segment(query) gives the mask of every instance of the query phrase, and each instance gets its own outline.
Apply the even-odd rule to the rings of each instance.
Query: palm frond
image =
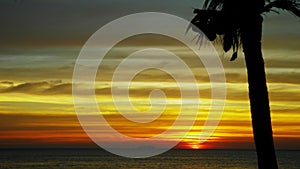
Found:
[[[264,7],[264,11],[262,12],[269,12],[273,9],[271,8],[276,8],[286,10],[293,13],[294,14],[299,17],[300,17],[300,10],[298,8],[300,7],[300,3],[299,0],[277,0],[273,1],[268,4]]]
[[[237,57],[238,56],[238,52],[236,52],[238,51],[234,52],[230,60],[230,61],[234,61]]]
[[[224,4],[226,0],[205,0],[204,3],[203,8],[206,9],[215,10],[219,10],[223,7],[223,3]],[[272,1],[270,0],[265,0],[266,3],[270,3]]]
[[[222,9],[222,7],[224,3],[225,0],[205,0],[204,3],[203,8],[204,6],[204,9],[214,10],[218,10]]]
[[[248,11],[254,10],[255,14],[260,14],[266,12],[274,11],[273,8],[283,9],[293,13],[300,18],[300,10],[298,9],[300,6],[300,0],[259,0],[251,2],[247,0],[248,5],[251,4],[250,7],[259,7],[254,9],[252,8],[248,9],[249,7],[241,0],[204,0],[203,10],[196,9],[194,12],[196,15],[191,23],[203,31],[211,41],[216,39],[216,34],[221,36],[217,36],[222,39],[223,47],[223,51],[227,52],[231,49],[233,50],[233,54],[231,58],[231,61],[235,60],[238,56],[237,52],[241,45],[240,36],[241,36],[240,29],[239,25],[244,16],[246,16]]]
[[[222,42],[224,51],[227,52],[232,48],[233,52],[237,52],[240,42],[239,44],[238,29],[233,26],[232,23],[234,22],[229,22],[225,21],[230,18],[229,17],[225,19],[224,16],[224,12],[222,11],[224,8],[224,3],[228,3],[228,0],[205,0],[203,5],[203,9],[196,9],[194,10],[195,16],[191,21],[191,23],[188,27],[187,31],[192,28],[194,26],[198,28],[207,36],[209,40],[213,41],[218,38]],[[216,36],[219,35],[221,36]]]

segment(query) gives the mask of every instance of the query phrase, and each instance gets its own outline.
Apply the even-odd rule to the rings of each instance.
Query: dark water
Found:
[[[3,150],[0,150],[0,168],[9,168],[13,169],[26,168],[38,169],[65,168],[88,168],[111,169],[192,169],[248,169],[257,168],[257,165],[255,151],[249,150],[173,150],[154,157],[142,159],[132,159],[119,157],[98,149],[17,149]],[[278,151],[277,153],[279,166],[283,169],[300,169],[300,151]]]

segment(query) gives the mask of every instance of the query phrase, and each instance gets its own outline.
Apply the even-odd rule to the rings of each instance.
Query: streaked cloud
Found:
[[[170,13],[188,19],[192,17],[192,7],[200,7],[201,2],[192,0],[186,1],[173,0],[161,1],[140,1],[136,0],[128,1],[117,0],[107,1],[65,1],[51,0],[37,1],[27,0],[22,4],[14,6],[13,1],[0,1],[0,17],[2,21],[0,35],[0,147],[60,146],[64,147],[71,146],[76,147],[94,145],[81,128],[73,106],[72,93],[72,77],[75,62],[82,46],[89,37],[99,28],[112,20],[125,15],[137,12],[154,11]],[[169,99],[170,104],[166,113],[159,122],[154,123],[149,127],[137,126],[147,130],[146,134],[133,127],[137,127],[120,116],[111,101],[111,78],[118,64],[132,51],[142,49],[155,40],[165,44],[158,46],[170,50],[181,57],[191,69],[195,75],[202,103],[196,123],[182,144],[194,144],[197,140],[209,111],[211,90],[208,75],[200,60],[196,60],[189,51],[177,44],[167,40],[146,36],[128,44],[122,44],[114,49],[103,61],[96,78],[96,88],[97,100],[103,114],[123,133],[134,136],[147,137],[166,129],[175,118],[181,100],[179,90],[173,79],[167,74],[153,69],[141,72],[134,80],[130,88],[130,98],[135,109],[145,111],[149,109],[150,103],[149,95],[153,89],[158,88],[165,92]],[[264,16],[263,47],[272,114],[275,141],[277,148],[299,148],[300,90],[300,47],[299,21],[283,11],[282,15],[272,14]],[[227,97],[225,109],[220,123],[214,134],[202,147],[213,148],[253,148],[250,110],[247,89],[247,73],[245,67],[244,57],[241,50],[236,61],[230,62],[231,53],[223,53],[220,49],[220,45],[215,43],[225,70],[227,83]],[[134,60],[135,65],[152,61],[152,57]],[[182,126],[175,129],[172,140],[179,135],[186,126]],[[161,55],[161,64],[165,66],[173,64],[172,60],[167,60]],[[174,71],[184,77],[185,73],[172,66]],[[188,91],[190,81],[186,80],[183,84]],[[118,87],[124,87],[123,81],[118,81]],[[114,141],[105,136],[106,141]],[[131,111],[128,106],[124,110]],[[159,97],[153,100],[159,102]],[[184,119],[187,123],[191,119]],[[126,70],[122,75],[126,76]]]

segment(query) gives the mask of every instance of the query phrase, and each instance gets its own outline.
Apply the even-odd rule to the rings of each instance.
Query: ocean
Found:
[[[126,158],[117,156],[100,149],[0,149],[0,168],[3,169],[55,169],[59,168],[92,169],[161,169],[252,169],[257,168],[256,154],[254,150],[184,150],[180,149],[176,150],[171,150],[163,154],[149,158],[137,159]],[[300,169],[300,151],[295,151],[279,150],[277,152],[278,164],[281,169]]]

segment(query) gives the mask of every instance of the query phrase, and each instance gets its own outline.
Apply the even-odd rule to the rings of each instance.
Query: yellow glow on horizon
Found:
[[[32,121],[22,122],[22,119],[18,119],[15,123],[2,123],[1,125],[9,129],[5,133],[2,131],[1,139],[30,139],[47,138],[52,139],[62,137],[74,138],[72,139],[59,139],[63,142],[77,142],[74,140],[86,140],[83,142],[90,142],[88,138],[81,128],[76,117],[76,113],[74,112],[72,96],[70,95],[60,95],[56,96],[50,95],[38,95],[22,93],[8,93],[0,95],[1,104],[0,105],[1,110],[0,115],[4,117],[9,115],[24,116],[34,115],[32,116],[38,119],[34,122]],[[248,100],[226,100],[226,107],[219,125],[212,136],[207,142],[207,144],[216,144],[218,139],[231,137],[242,138],[247,138],[251,141],[252,135],[251,120],[251,116],[249,111]],[[296,103],[285,101],[273,101],[271,105],[274,109],[272,114],[274,135],[275,138],[289,138],[300,139],[299,134],[300,127],[299,129],[295,120],[300,118],[298,113],[299,107]],[[195,125],[191,130],[183,141],[193,145],[189,148],[197,149],[201,147],[201,145],[193,144],[199,137],[208,113],[208,109],[205,107],[199,109],[199,113]],[[156,128],[160,130],[163,129],[167,129],[168,123],[159,123],[160,125],[152,126],[152,131],[150,130],[144,134],[132,133],[133,130],[122,130],[125,132],[135,134],[132,136],[147,137],[151,136],[151,132],[157,132]],[[107,104],[101,114],[112,115],[117,112],[114,107]],[[31,130],[27,130],[28,127],[38,130],[41,126],[45,134],[38,134]],[[283,104],[287,102],[290,103],[290,109],[285,109],[281,112]],[[64,128],[71,128],[76,129],[72,131],[69,129],[60,134],[53,130],[62,130]],[[138,102],[149,101],[149,98],[145,97],[137,97]],[[176,106],[168,110],[170,115],[179,110]],[[22,131],[10,129],[12,125],[23,127]],[[50,121],[55,115],[57,119],[64,117],[65,119],[61,121]],[[201,103],[209,107],[209,99],[204,99]],[[101,97],[100,102],[108,103],[108,97]],[[174,120],[175,115],[168,117],[164,117],[164,120]],[[175,131],[180,135],[180,130],[189,126],[182,126]],[[148,105],[140,105],[138,109],[142,109],[146,110]],[[179,104],[178,98],[173,98],[170,100],[174,100],[173,104]],[[15,107],[5,106],[5,103],[10,104],[19,105]],[[173,137],[167,139],[176,139],[177,135],[174,133]],[[270,86],[277,86],[280,84],[270,84]],[[117,123],[121,126],[125,124],[122,123]],[[54,139],[59,143],[58,139]]]
[[[135,111],[145,113],[151,109],[151,103],[161,103],[163,98],[154,97],[150,98],[150,94],[153,89],[161,89],[166,95],[166,107],[161,106],[165,113],[159,120],[147,127],[134,125],[118,115],[118,110],[112,102],[110,77],[112,72],[113,63],[120,58],[107,60],[107,70],[97,77],[95,86],[96,100],[103,115],[110,119],[112,125],[126,135],[144,138],[150,137],[168,129],[179,113],[181,103],[193,105],[200,99],[200,105],[194,126],[182,141],[184,143],[182,147],[192,148],[221,147],[233,147],[237,144],[252,143],[252,137],[251,118],[248,95],[248,87],[243,60],[239,57],[235,64],[223,60],[227,79],[227,95],[225,109],[218,127],[206,143],[198,145],[201,132],[211,106],[211,88],[206,70],[195,63],[184,50],[178,48],[177,52],[184,55],[184,60],[189,62],[196,77],[200,98],[188,98],[182,101],[178,86],[174,80],[164,73],[154,70],[145,71],[135,78],[130,86],[129,97],[117,97],[121,101],[129,99]],[[68,67],[63,75],[69,77],[62,80],[49,80],[48,75],[60,68],[50,68],[46,74],[37,75],[36,73],[43,69],[30,69],[26,72],[37,76],[23,80],[12,80],[8,77],[2,77],[0,84],[0,125],[2,129],[0,138],[8,143],[13,141],[31,144],[50,141],[59,143],[69,143],[76,144],[76,140],[81,143],[92,143],[82,129],[77,119],[73,104],[71,77],[73,69]],[[300,71],[298,67],[288,67],[289,65],[280,65],[282,61],[278,57],[275,51],[265,51],[269,54],[266,59],[268,84],[273,128],[275,141],[286,139],[294,143],[300,140],[299,124],[300,114],[300,92],[298,76]],[[165,139],[175,140],[190,126],[182,125],[175,128],[172,136]],[[186,80],[182,85],[185,89],[190,89],[192,83]],[[125,89],[126,82],[118,81],[117,86]],[[298,54],[293,51],[293,59],[298,62]],[[123,106],[124,110],[130,113],[131,107]],[[188,116],[196,112],[185,111]],[[189,122],[193,120],[187,117],[184,121]],[[109,139],[108,135],[103,134],[104,139]],[[15,72],[12,69],[11,73],[17,74],[19,70]],[[285,142],[279,144],[289,145]],[[158,110],[151,113],[159,113]],[[137,130],[137,126],[143,130]],[[98,115],[99,112],[92,112]],[[175,50],[177,48],[169,47]]]

